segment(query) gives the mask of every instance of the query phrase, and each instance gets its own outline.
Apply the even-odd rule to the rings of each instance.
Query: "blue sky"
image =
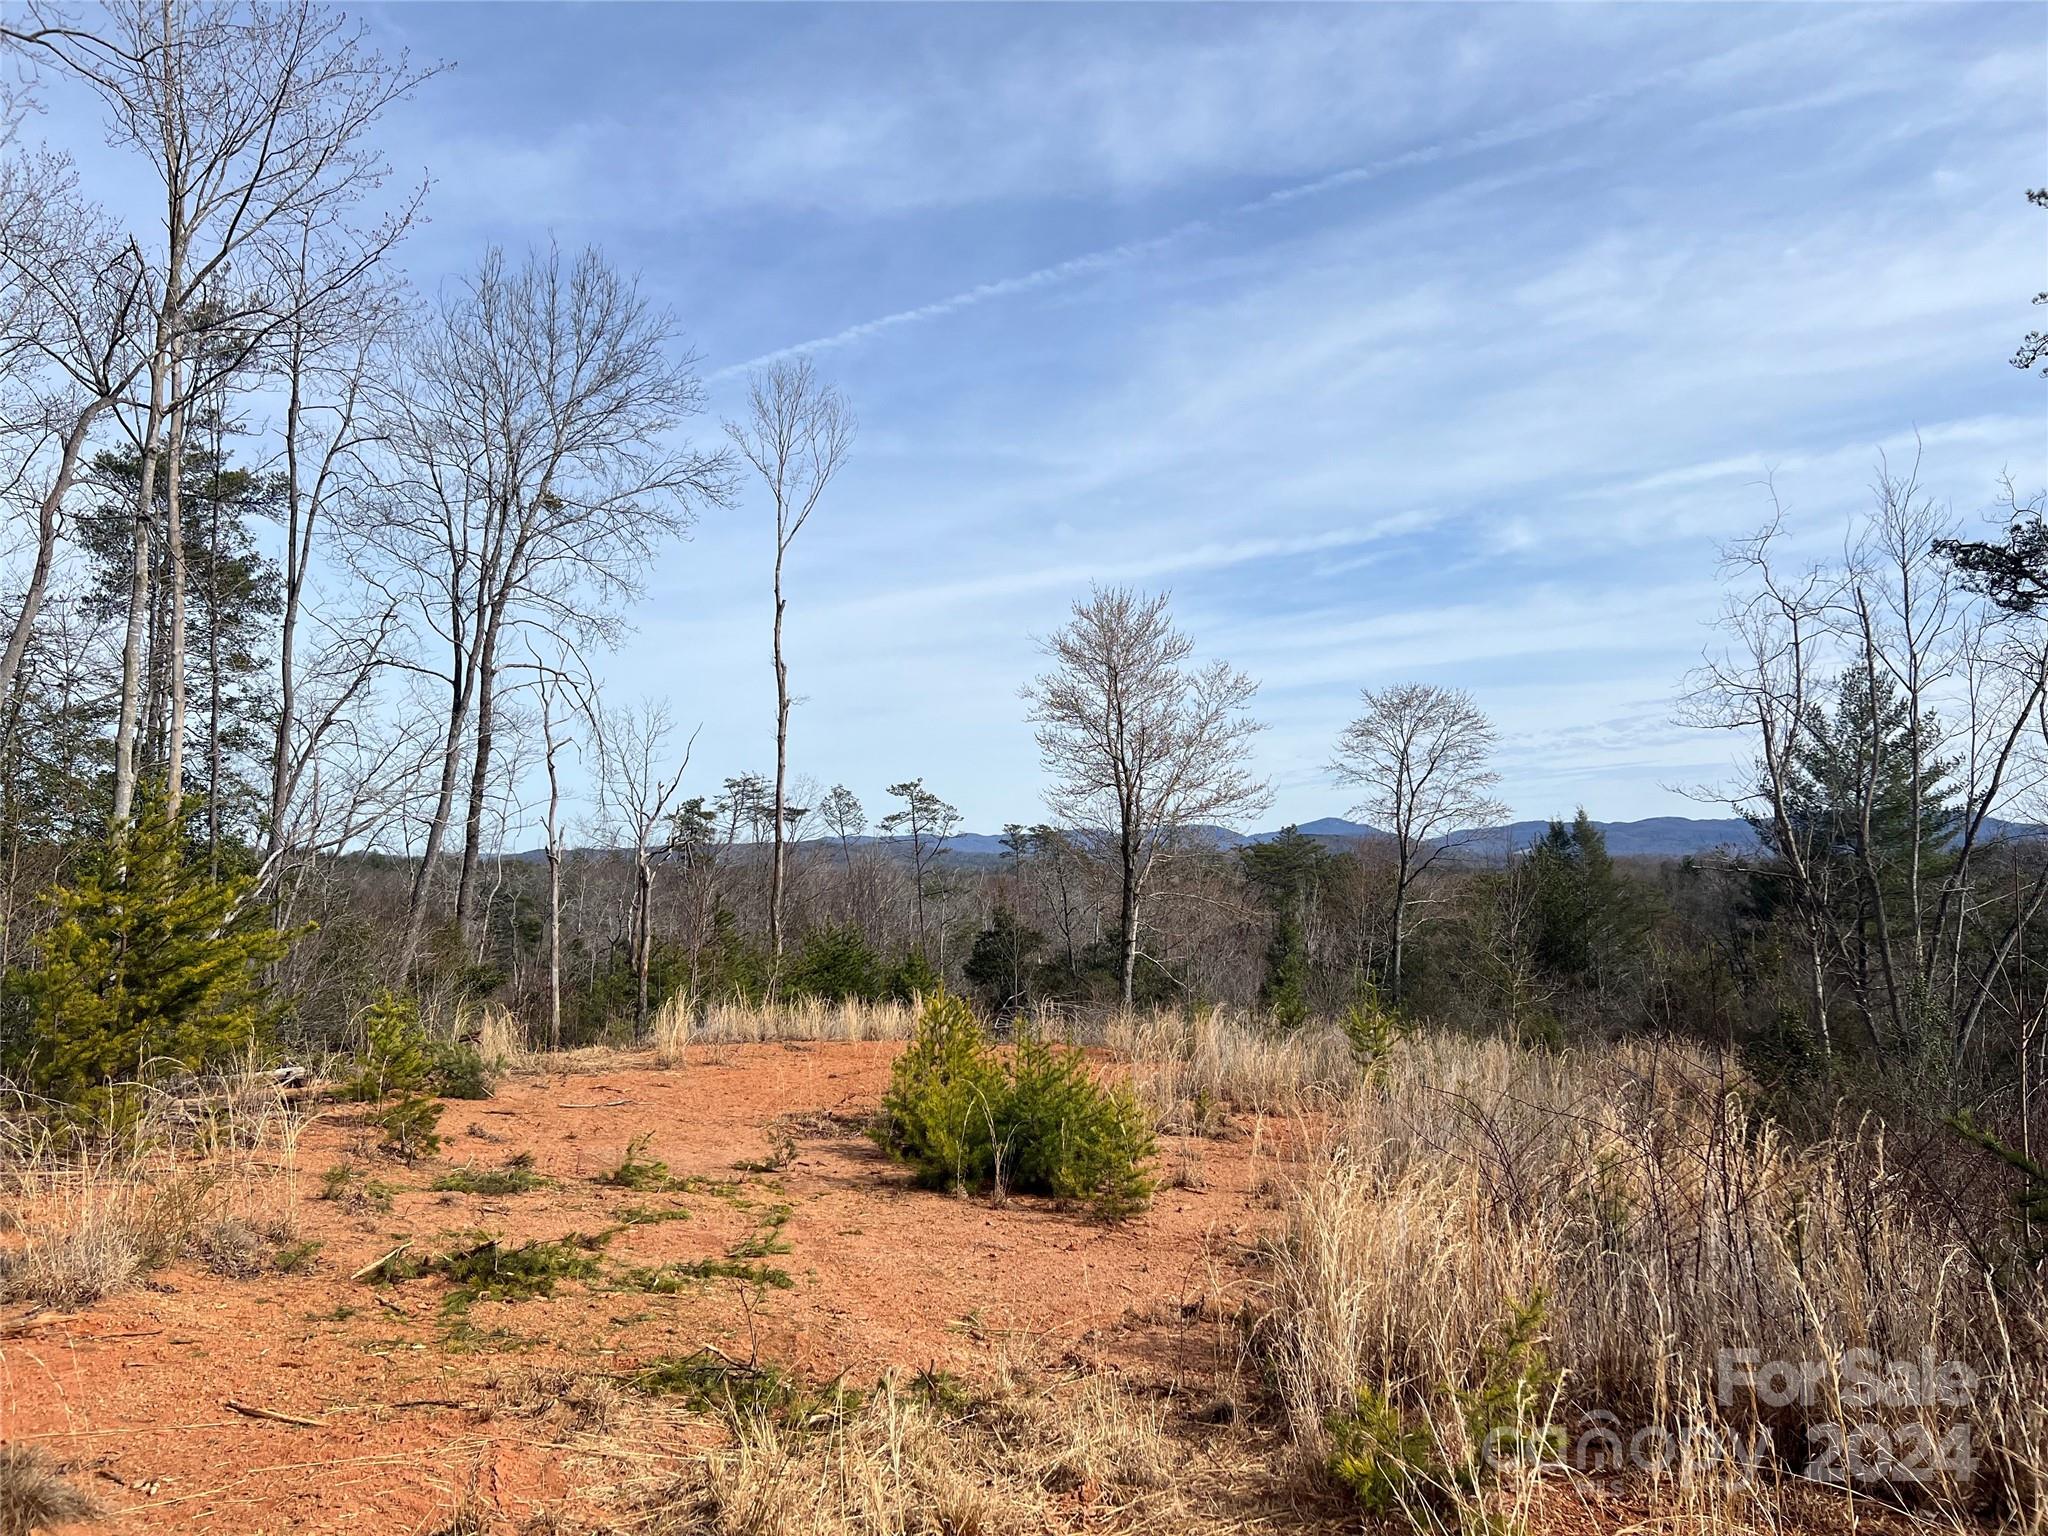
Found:
[[[486,243],[596,242],[675,308],[712,381],[715,417],[736,411],[748,362],[806,347],[860,414],[855,458],[797,547],[789,577],[794,770],[880,803],[885,783],[920,774],[980,829],[1039,815],[1040,771],[1016,690],[1038,665],[1033,643],[1095,579],[1166,587],[1198,644],[1259,676],[1275,824],[1344,810],[1322,767],[1359,687],[1415,678],[1467,686],[1503,729],[1502,790],[1518,815],[1701,813],[1666,787],[1723,773],[1729,745],[1671,725],[1672,699],[1716,609],[1715,545],[1760,521],[1762,474],[1773,470],[1802,539],[1825,550],[1867,496],[1875,455],[1924,442],[1926,480],[1966,518],[1990,507],[1999,473],[2048,482],[2048,388],[2006,365],[2048,269],[2048,221],[2021,194],[2048,181],[2048,10],[2038,6],[885,7],[403,4],[365,12],[381,38],[458,64],[388,121],[394,165],[434,176],[430,218],[402,259],[424,289],[470,264]],[[660,560],[629,643],[601,665],[613,691],[664,693],[699,737],[697,787],[772,761],[767,512],[753,493]]]

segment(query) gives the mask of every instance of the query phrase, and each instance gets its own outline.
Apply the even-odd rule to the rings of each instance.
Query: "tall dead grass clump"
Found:
[[[511,1073],[532,1066],[532,1054],[524,1025],[512,1011],[501,1004],[488,1001],[480,1005],[473,1019],[466,1023],[466,1030],[474,1035],[477,1052],[494,1073]]]
[[[95,1517],[102,1511],[94,1499],[63,1477],[58,1467],[39,1448],[18,1445],[0,1445],[0,1536],[29,1536]]]
[[[914,1002],[798,998],[767,1005],[725,1002],[707,1004],[688,1026],[687,1040],[706,1043],[755,1043],[781,1041],[859,1042],[908,1040],[915,1030],[918,1009]]]
[[[1487,1415],[1471,1411],[1521,1323],[1537,1322],[1517,1373],[1555,1406],[1532,1440],[1547,1461],[1624,1465],[1674,1484],[1676,1501],[1725,1522],[1774,1500],[1773,1481],[1827,1475],[1831,1434],[1863,1458],[1968,1442],[1969,1454],[1949,1470],[1932,1454],[1923,1480],[1888,1489],[1959,1525],[1973,1509],[1997,1503],[2040,1532],[2042,1472],[2048,1465],[2048,1348],[2038,1287],[1989,1273],[1974,1243],[1929,1203],[1884,1126],[1849,1122],[1821,1140],[1797,1145],[1762,1116],[1729,1064],[1697,1050],[1645,1044],[1554,1054],[1459,1038],[1410,1039],[1356,1097],[1297,1187],[1274,1256],[1260,1339],[1297,1438],[1324,1459],[1368,1441],[1367,1469],[1420,1460],[1436,1471],[1481,1467]],[[1930,1390],[1865,1395],[1858,1372],[1877,1361],[1901,1370],[1958,1361],[1976,1381],[1963,1403]],[[1772,1363],[1804,1374],[1788,1386]]]
[[[1332,1104],[1360,1081],[1361,1068],[1343,1031],[1333,1024],[1315,1021],[1287,1031],[1251,1015],[1209,1008],[1188,1014],[1163,1011],[1113,1016],[1105,1026],[1104,1043],[1113,1055],[1131,1065],[1131,1083],[1163,1131],[1198,1135],[1212,1129],[1226,1109],[1266,1114],[1295,1110],[1313,1103]]]
[[[124,1288],[149,1271],[211,1244],[218,1233],[242,1228],[288,1237],[296,1225],[298,1142],[314,1112],[285,1098],[267,1074],[241,1070],[206,1078],[139,1087],[126,1115],[114,1125],[81,1126],[59,1107],[11,1090],[0,1092],[0,1253],[0,1298],[65,1309],[84,1307]]]
[[[678,992],[662,1002],[653,1012],[650,1021],[651,1040],[657,1066],[666,1068],[683,1065],[693,1026],[693,1006],[685,995]]]

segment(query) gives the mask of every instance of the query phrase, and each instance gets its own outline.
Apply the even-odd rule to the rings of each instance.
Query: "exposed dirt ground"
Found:
[[[322,1245],[304,1272],[236,1280],[186,1262],[77,1316],[35,1316],[0,1337],[0,1438],[41,1445],[88,1479],[115,1517],[90,1529],[242,1532],[435,1530],[465,1500],[516,1519],[579,1504],[575,1460],[540,1427],[497,1408],[512,1377],[554,1367],[628,1375],[649,1362],[712,1346],[738,1360],[761,1359],[815,1380],[868,1385],[889,1369],[934,1370],[982,1381],[1006,1359],[1116,1372],[1139,1384],[1209,1395],[1236,1338],[1228,1313],[1247,1281],[1251,1246],[1274,1212],[1261,1183],[1287,1149],[1271,1128],[1164,1149],[1163,1170],[1198,1169],[1139,1220],[1116,1228],[1030,1200],[1000,1206],[915,1189],[862,1134],[898,1047],[874,1044],[774,1044],[699,1048],[686,1069],[662,1071],[632,1057],[599,1074],[512,1078],[491,1101],[447,1105],[441,1156],[408,1166],[379,1155],[354,1106],[327,1111],[300,1141],[295,1208],[300,1237]],[[597,1278],[564,1280],[551,1297],[446,1309],[449,1284],[435,1275],[378,1287],[349,1277],[403,1241],[434,1255],[489,1233],[515,1243],[611,1231]],[[434,1179],[462,1165],[497,1169],[522,1152],[548,1185],[500,1197],[432,1192]],[[761,1268],[753,1279],[715,1276],[660,1295],[633,1288],[630,1271],[737,1255]],[[388,1211],[319,1198],[322,1171],[345,1160],[392,1188]],[[670,1187],[634,1190],[600,1182],[642,1135],[641,1160],[667,1163]],[[769,1268],[788,1275],[788,1290],[759,1279]],[[295,1420],[253,1418],[230,1403]]]
[[[78,1532],[363,1532],[463,1536],[652,1530],[637,1491],[660,1486],[721,1434],[714,1414],[646,1416],[630,1383],[652,1363],[689,1357],[770,1363],[813,1384],[870,1387],[888,1371],[977,1386],[1017,1373],[1075,1383],[1110,1377],[1147,1408],[1172,1481],[1221,1491],[1203,1531],[1337,1531],[1359,1523],[1301,1493],[1278,1428],[1243,1410],[1239,1316],[1257,1284],[1256,1244],[1278,1218],[1278,1192],[1304,1133],[1288,1122],[1240,1118],[1221,1136],[1161,1145],[1162,1190],[1143,1217],[1115,1228],[1034,1200],[996,1204],[919,1190],[864,1137],[897,1045],[795,1043],[696,1047],[680,1070],[625,1056],[592,1073],[513,1076],[492,1100],[447,1104],[441,1155],[408,1166],[381,1154],[358,1106],[325,1110],[301,1137],[294,1173],[278,1158],[250,1208],[294,1213],[297,1239],[320,1246],[301,1269],[235,1278],[188,1260],[78,1314],[0,1315],[0,1441],[43,1448],[107,1513]],[[419,1257],[579,1236],[603,1239],[549,1296],[451,1306],[455,1287],[438,1273],[380,1285],[351,1277],[403,1243]],[[1540,1536],[1677,1530],[1652,1498],[1577,1485],[1534,1514]],[[502,1169],[524,1155],[546,1183],[528,1192],[493,1196],[432,1190],[451,1171]],[[1076,1479],[1059,1530],[1115,1528],[1086,1476]],[[324,1172],[339,1162],[360,1168],[353,1199],[322,1198]],[[637,1190],[605,1182],[639,1137],[643,1177]],[[1817,1532],[1849,1528],[1831,1501],[1800,1528]],[[699,1263],[713,1272],[678,1280],[675,1267]],[[671,1521],[662,1532],[726,1529]]]

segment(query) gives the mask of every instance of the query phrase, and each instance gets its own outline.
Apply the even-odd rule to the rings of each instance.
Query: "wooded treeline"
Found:
[[[1881,468],[1873,504],[1838,559],[1801,559],[1782,520],[1728,551],[1725,622],[1681,708],[1748,765],[1712,792],[1750,818],[1760,851],[1681,861],[1615,861],[1583,812],[1507,861],[1478,859],[1460,835],[1496,819],[1493,727],[1471,696],[1437,683],[1374,687],[1332,732],[1331,778],[1387,836],[1337,847],[1296,835],[1225,851],[1202,829],[1259,815],[1254,679],[1196,653],[1160,595],[1103,587],[1080,599],[1022,692],[1050,785],[1042,824],[1010,828],[1000,858],[969,862],[947,851],[959,814],[920,777],[859,793],[791,768],[830,762],[830,743],[792,738],[784,569],[857,442],[852,406],[802,360],[759,372],[743,420],[715,424],[681,325],[597,250],[487,251],[431,298],[407,287],[394,260],[427,192],[392,182],[375,140],[380,115],[435,76],[323,8],[125,3],[81,21],[35,5],[0,23],[14,93],[0,115],[0,492],[13,541],[0,662],[0,1018],[8,1071],[37,1083],[81,1083],[267,1039],[343,1044],[371,999],[411,994],[449,1028],[476,1002],[508,1004],[538,1046],[630,1037],[670,1000],[907,995],[946,981],[1002,1012],[1045,1004],[1254,1006],[1282,1029],[1371,1000],[1405,1015],[1550,1042],[1578,1032],[1675,1031],[1733,1045],[1786,1086],[1868,1079],[2023,1128],[2041,1069],[2048,863],[2034,834],[2048,758],[2048,540],[2040,495],[2009,488],[2005,533],[1980,540],[1909,472]],[[772,634],[763,634],[764,771],[709,783],[689,759],[688,703],[612,699],[596,683],[645,570],[702,515],[772,518]],[[54,81],[98,99],[110,141],[157,197],[128,224],[102,207],[63,150],[35,142],[27,92]]]

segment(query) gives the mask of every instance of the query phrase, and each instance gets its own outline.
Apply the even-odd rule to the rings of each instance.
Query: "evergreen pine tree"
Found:
[[[5,983],[18,1017],[9,1066],[41,1093],[66,1102],[85,1103],[106,1084],[133,1078],[152,1061],[200,1071],[265,1040],[282,1012],[261,982],[260,970],[283,955],[288,940],[271,925],[243,879],[211,879],[152,795],[132,824],[108,834],[69,884],[49,893],[55,920],[36,942],[36,963],[10,971]]]
[[[1266,953],[1265,972],[1259,995],[1261,1005],[1270,1012],[1276,1024],[1285,1029],[1296,1029],[1307,1020],[1309,1009],[1308,989],[1309,969],[1306,947],[1300,923],[1290,914],[1283,914],[1276,922]]]

